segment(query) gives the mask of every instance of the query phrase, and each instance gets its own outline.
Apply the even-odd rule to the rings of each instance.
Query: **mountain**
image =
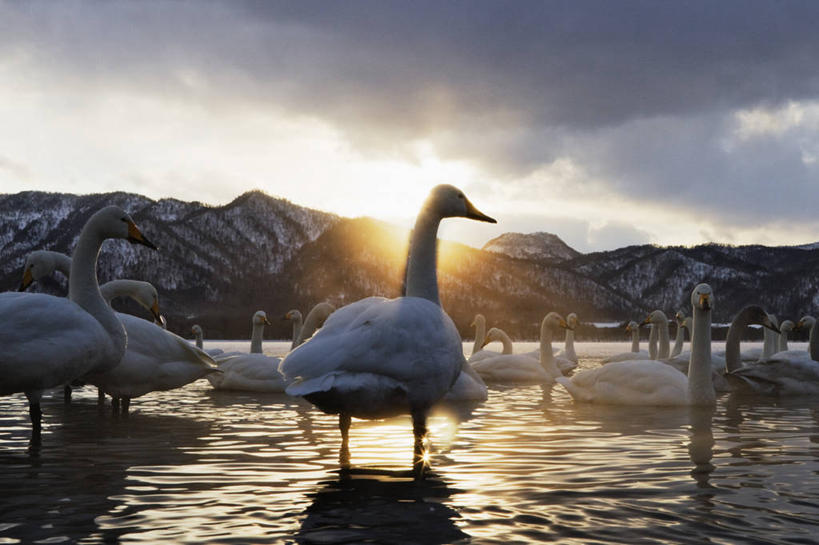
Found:
[[[36,192],[0,195],[0,290],[17,288],[25,256],[34,249],[50,249],[70,254],[86,219],[100,207],[116,203],[130,212],[147,237],[161,248],[156,252],[121,241],[106,241],[100,256],[99,273],[101,283],[114,278],[146,279],[156,285],[170,329],[188,338],[192,323],[202,324],[207,338],[247,338],[251,314],[263,308],[272,322],[267,338],[288,338],[291,326],[278,318],[294,307],[306,312],[315,303],[327,300],[338,306],[372,295],[394,297],[401,293],[409,231],[368,218],[342,218],[252,190],[221,207],[169,199],[155,200],[122,192],[84,196]],[[482,250],[446,241],[439,242],[439,283],[442,303],[465,337],[472,337],[470,323],[477,311],[486,315],[491,325],[504,328],[515,338],[537,339],[540,320],[547,311],[576,312],[585,322],[642,319],[648,311],[659,307],[671,314],[677,309],[690,309],[689,294],[695,283],[710,282],[717,293],[714,321],[725,322],[746,303],[757,302],[785,319],[816,312],[819,305],[819,247],[784,247],[705,245],[693,247],[631,246],[610,251],[580,254],[549,233],[525,235],[509,233],[490,241]],[[55,274],[55,279],[39,282],[34,289],[57,294],[66,293],[65,280]],[[585,325],[578,338],[595,339],[607,335],[622,339],[621,330],[605,332]],[[116,307],[145,316],[132,302],[115,301]]]
[[[582,254],[569,246],[556,235],[544,232],[538,232],[529,234],[511,233],[506,233],[489,241],[484,245],[483,250],[506,255],[519,259],[529,259],[541,261],[561,262],[575,258]]]

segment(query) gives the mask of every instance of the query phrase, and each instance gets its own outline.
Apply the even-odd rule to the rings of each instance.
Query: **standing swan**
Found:
[[[462,369],[464,358],[460,336],[453,322],[440,306],[437,281],[437,233],[440,220],[449,217],[462,217],[495,223],[493,219],[477,210],[459,189],[448,185],[439,185],[432,190],[417,218],[410,241],[406,275],[406,296],[393,299],[370,297],[338,309],[315,336],[284,357],[280,369],[290,384],[286,391],[292,395],[302,396],[326,413],[339,414],[339,424],[342,436],[341,460],[343,467],[349,464],[349,430],[352,417],[371,419],[410,413],[413,421],[414,445],[413,469],[417,477],[422,477],[427,464],[424,444],[427,433],[426,421],[429,408],[446,394]]]
[[[597,368],[580,372],[571,378],[559,377],[555,380],[565,387],[575,401],[627,405],[715,405],[716,398],[711,376],[711,312],[713,304],[712,289],[706,284],[698,284],[691,295],[693,311],[693,327],[691,345],[691,357],[688,377],[673,367],[654,360],[641,360],[616,362]]]
[[[72,262],[68,298],[28,293],[0,293],[0,344],[3,348],[0,358],[0,396],[24,391],[28,399],[34,439],[39,439],[41,427],[40,400],[43,390],[65,384],[90,372],[109,370],[119,363],[125,351],[126,334],[122,324],[101,295],[96,276],[97,259],[103,240],[110,238],[121,238],[156,249],[140,232],[130,217],[119,207],[109,206],[93,214],[81,231]]]

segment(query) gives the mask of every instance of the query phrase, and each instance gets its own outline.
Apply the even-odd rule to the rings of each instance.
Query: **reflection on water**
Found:
[[[30,430],[24,396],[0,397],[0,543],[60,542],[377,543],[519,543],[548,540],[564,543],[701,543],[708,538],[715,542],[813,543],[819,512],[819,400],[722,396],[715,409],[612,407],[574,404],[560,387],[493,387],[488,402],[475,406],[450,405],[438,408],[429,420],[433,475],[419,483],[407,475],[414,445],[410,417],[371,422],[354,420],[350,433],[351,471],[338,471],[338,417],[321,414],[304,401],[279,394],[216,392],[200,381],[179,391],[152,394],[135,400],[128,418],[115,418],[108,409],[98,410],[93,389],[78,390],[73,404],[64,406],[60,391],[45,397],[42,448],[29,451]],[[582,367],[593,367],[605,354],[622,351],[624,345],[578,344]]]

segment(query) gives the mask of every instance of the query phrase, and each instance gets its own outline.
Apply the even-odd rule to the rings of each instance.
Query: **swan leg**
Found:
[[[112,410],[114,415],[115,415],[119,414],[120,408],[120,399],[121,398],[112,396]]]
[[[121,414],[128,416],[130,404],[131,399],[130,396],[123,396],[122,399]]]
[[[72,391],[71,385],[67,384],[65,385],[64,386],[64,402],[67,403],[71,403]]]
[[[103,405],[105,402],[105,394],[101,388],[98,388],[98,405]]]
[[[428,452],[426,448],[426,441],[427,431],[426,420],[427,416],[425,411],[413,411],[412,414],[414,440],[413,469],[416,479],[423,479],[424,473],[428,467]]]
[[[342,469],[349,469],[350,465],[349,436],[349,431],[351,424],[351,416],[340,412],[339,417],[339,427],[342,437],[342,442],[339,457],[339,462]]]

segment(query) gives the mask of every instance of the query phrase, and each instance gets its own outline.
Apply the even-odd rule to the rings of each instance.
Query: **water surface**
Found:
[[[561,387],[495,387],[484,405],[440,407],[431,420],[433,475],[419,484],[406,476],[413,446],[409,418],[354,422],[351,432],[352,473],[339,473],[337,418],[317,412],[309,403],[285,395],[217,392],[202,380],[177,391],[150,394],[134,400],[129,417],[113,417],[109,407],[97,408],[95,392],[89,388],[77,392],[70,407],[63,404],[60,391],[45,396],[42,447],[29,448],[30,429],[24,395],[0,397],[0,543],[284,543],[453,543],[522,543],[551,540],[567,543],[815,543],[819,515],[819,400],[720,397],[716,410],[576,405]],[[582,367],[593,367],[606,355],[627,350],[627,343],[577,343]],[[245,348],[247,343],[206,343],[206,347]],[[266,352],[284,351],[285,343],[267,343]],[[535,343],[516,343],[516,352],[535,348]]]

